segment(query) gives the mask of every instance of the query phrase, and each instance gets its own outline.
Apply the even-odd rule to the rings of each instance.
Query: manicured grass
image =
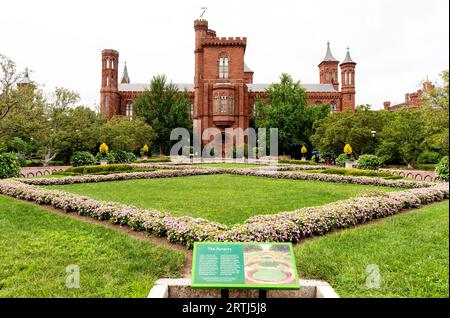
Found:
[[[297,261],[299,271],[303,277],[323,279],[329,282],[341,297],[449,297],[449,202],[438,203],[407,213],[384,219],[377,222],[304,242],[296,247]],[[366,268],[371,264],[378,266],[381,277],[380,288],[367,288],[366,281],[373,282],[373,269],[366,273]]]
[[[228,175],[224,174],[173,178],[147,179],[52,186],[47,188],[62,190],[88,196],[96,199],[120,202],[144,208],[154,208],[161,211],[167,211],[176,216],[190,215],[196,217],[201,217],[229,225],[242,222],[253,215],[273,213],[283,211],[291,211],[302,207],[319,205],[359,195],[374,189],[384,189],[392,192],[392,188],[311,181],[279,179],[249,176]]]
[[[9,198],[0,195],[0,297],[146,297],[155,279],[163,277],[180,277],[185,257],[182,253],[158,246],[146,240],[137,238],[100,225],[88,223],[65,216],[60,216],[36,206]],[[66,288],[66,266],[72,264],[79,265],[80,281],[80,288]]]

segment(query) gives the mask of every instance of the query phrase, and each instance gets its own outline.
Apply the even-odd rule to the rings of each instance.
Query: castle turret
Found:
[[[341,90],[342,94],[342,109],[344,110],[346,109],[355,110],[355,69],[356,63],[352,59],[349,52],[349,48],[347,48],[347,52],[344,61],[340,64],[341,72],[341,78],[342,86]]]
[[[101,97],[100,104],[101,108],[101,112],[105,114],[108,119],[120,113],[120,97],[118,91],[118,74],[119,56],[119,52],[111,49],[106,49],[102,51],[102,78],[101,89],[100,93]]]
[[[338,73],[338,69],[339,61],[335,59],[331,52],[330,46],[330,42],[327,42],[327,47],[326,54],[322,62],[318,65],[320,73],[320,84],[332,84],[337,92],[339,89]]]

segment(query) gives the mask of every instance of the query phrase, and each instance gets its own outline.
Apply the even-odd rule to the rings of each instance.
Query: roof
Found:
[[[341,64],[350,63],[355,63],[352,59],[349,52],[349,48],[347,48],[347,52],[344,60]]]
[[[26,68],[24,74],[24,76],[17,81],[17,84],[30,84],[31,82],[30,78],[29,77],[29,72],[28,68]]]
[[[140,92],[145,90],[149,88],[150,85],[147,83],[122,83],[118,85],[118,89],[119,91],[130,92]],[[183,91],[185,90],[190,91],[194,91],[194,86],[193,84],[183,83],[172,83],[178,87],[178,90]]]
[[[334,58],[334,57],[331,52],[330,46],[330,42],[327,42],[327,48],[325,58],[324,56],[323,62],[338,62],[338,60]]]
[[[300,84],[307,92],[322,92],[335,93],[337,92],[332,84]],[[145,83],[122,83],[118,85],[119,91],[128,92],[140,92],[145,90],[149,88],[149,84]],[[263,92],[273,84],[247,84],[249,91],[256,92]],[[194,91],[194,85],[186,83],[174,83],[178,88],[178,90],[183,91],[185,90],[190,91]]]
[[[244,72],[253,72],[248,66],[244,61]]]
[[[326,92],[333,93],[337,92],[332,84],[301,84],[302,87],[308,92]],[[272,84],[247,84],[249,91],[258,92],[262,92],[269,88]]]
[[[127,69],[126,62],[125,62],[124,66],[123,73],[121,81],[121,83],[130,83],[130,81]]]

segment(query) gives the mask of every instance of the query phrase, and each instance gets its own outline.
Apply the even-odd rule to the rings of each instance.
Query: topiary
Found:
[[[75,167],[95,164],[96,160],[94,156],[90,153],[86,151],[78,151],[73,154],[70,160],[71,165]]]
[[[357,167],[358,169],[371,170],[376,170],[380,168],[382,163],[379,157],[375,155],[363,155],[361,156],[360,156],[357,162]]]
[[[20,175],[20,166],[19,161],[16,155],[7,153],[0,155],[0,179],[7,178],[15,177],[19,177]]]
[[[347,161],[351,161],[355,159],[354,158],[352,155],[345,154],[347,153],[341,153],[336,159],[336,164],[340,166],[345,166],[345,164]]]
[[[449,181],[449,158],[450,157],[446,156],[441,159],[441,160],[437,165],[435,169],[435,172],[439,179],[446,181]]]

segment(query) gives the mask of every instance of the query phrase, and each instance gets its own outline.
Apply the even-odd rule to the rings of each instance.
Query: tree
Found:
[[[19,106],[23,97],[20,91],[17,86],[17,83],[22,76],[16,69],[15,63],[7,57],[1,54],[0,55],[0,120],[6,117],[14,108]]]
[[[435,107],[445,109],[449,108],[449,70],[444,70],[440,75],[443,82],[443,85],[436,85],[431,91],[426,93],[426,96],[422,103],[426,106]]]
[[[192,123],[189,118],[190,104],[187,92],[179,92],[177,86],[171,83],[167,83],[167,78],[163,75],[159,75],[153,77],[150,83],[150,87],[135,99],[133,106],[137,116],[143,118],[147,124],[151,126],[155,134],[155,142],[159,149],[161,155],[169,150],[171,144],[170,137],[171,131],[175,128],[182,127],[192,130]]]
[[[393,113],[393,117],[386,125],[380,135],[382,141],[376,155],[381,157],[383,161],[391,162],[398,158],[404,163],[411,167],[417,160],[418,157],[423,150],[424,134],[420,110],[404,109]]]
[[[375,130],[378,132],[382,131],[389,118],[392,114],[387,111],[372,111],[368,105],[357,106],[356,112],[348,111],[332,113],[328,116],[318,121],[315,126],[315,133],[311,139],[317,148],[322,152],[333,153],[336,157],[343,152],[341,151],[347,143],[351,144],[353,149],[353,153],[357,156],[374,152],[372,141],[372,136],[371,131]],[[377,138],[376,144],[379,144],[379,138]]]
[[[132,120],[123,116],[118,116],[113,118],[101,127],[100,136],[100,142],[105,143],[114,151],[129,151],[142,148],[140,147],[145,144],[153,142],[156,136],[152,128],[141,118],[136,118]]]
[[[310,138],[313,133],[313,126],[315,121],[326,116],[329,111],[329,107],[325,105],[311,107],[307,105],[307,97],[306,92],[299,82],[295,82],[288,74],[283,74],[280,78],[280,82],[270,86],[267,91],[268,100],[258,99],[255,104],[255,108],[254,123],[257,128],[278,128],[279,150],[283,153],[291,153],[293,156],[300,145],[306,145],[309,149],[312,144]]]

